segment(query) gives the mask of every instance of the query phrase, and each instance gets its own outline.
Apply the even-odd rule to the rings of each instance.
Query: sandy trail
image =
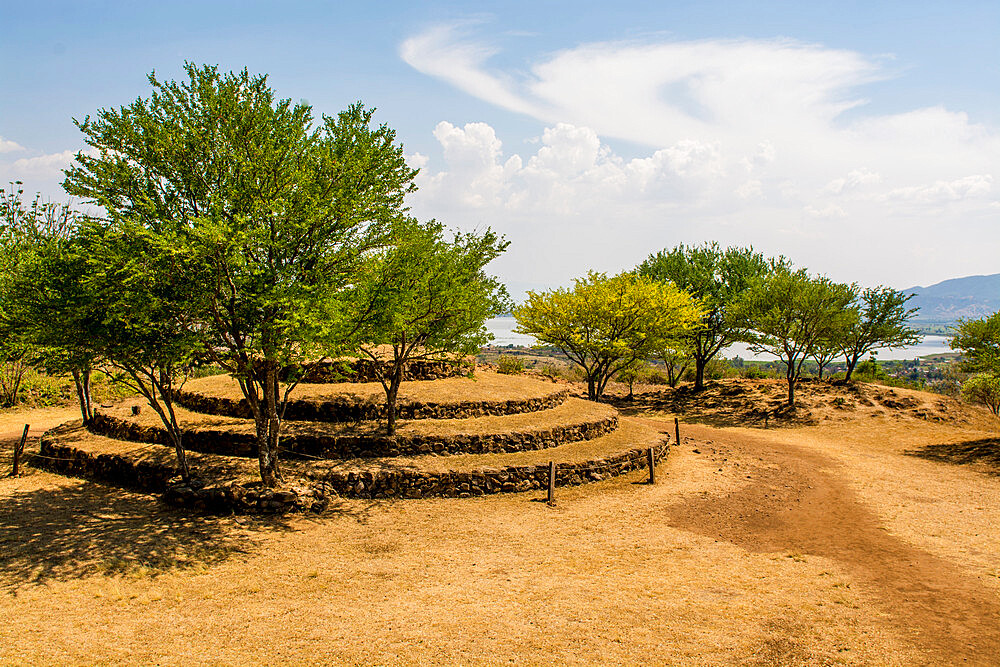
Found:
[[[1000,601],[957,565],[921,550],[888,533],[874,512],[865,506],[839,474],[837,463],[828,457],[777,439],[772,431],[764,437],[688,424],[683,435],[699,442],[719,458],[741,462],[750,482],[734,493],[686,500],[668,509],[670,526],[726,541],[754,552],[787,552],[834,558],[863,585],[877,595],[903,635],[946,664],[997,664],[1000,654]],[[642,420],[668,431],[673,427],[661,421]]]

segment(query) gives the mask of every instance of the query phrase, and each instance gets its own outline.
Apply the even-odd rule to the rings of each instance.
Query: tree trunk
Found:
[[[402,379],[402,365],[400,364],[394,369],[387,392],[387,399],[386,403],[387,409],[387,435],[391,437],[395,435],[396,431],[396,407],[398,392]]]
[[[84,391],[84,383],[82,375],[80,371],[74,368],[71,372],[73,377],[75,387],[77,392],[79,405],[84,425],[88,424],[90,420],[88,410],[87,402]]]
[[[594,377],[592,375],[588,375],[588,399],[593,401],[597,400],[596,386]]]
[[[695,362],[696,369],[694,389],[697,391],[703,389],[704,385],[704,372],[707,364],[707,360],[702,358],[696,357]]]
[[[89,421],[93,419],[94,415],[91,387],[91,380],[92,372],[91,368],[88,367],[83,370],[83,394],[85,402],[84,405],[85,421]]]
[[[276,364],[271,361],[264,364],[262,383],[262,400],[255,419],[257,432],[258,456],[259,467],[262,481],[265,486],[271,488],[278,486],[283,481],[280,471],[278,459],[278,448],[280,432],[280,418],[278,414],[279,391]]]
[[[788,385],[788,406],[794,406],[795,402],[795,377],[787,377]]]
[[[853,371],[857,364],[859,357],[844,357],[847,365],[847,370],[845,376],[845,382],[849,382],[851,379]]]
[[[822,380],[825,364],[819,363],[818,364],[818,374],[817,379]]]
[[[190,483],[191,479],[190,468],[186,456],[186,452],[183,446],[182,433],[175,423],[170,430],[170,438],[173,442],[177,458],[180,474],[184,483]]]

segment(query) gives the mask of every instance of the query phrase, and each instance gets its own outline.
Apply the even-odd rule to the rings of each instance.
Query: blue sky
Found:
[[[503,3],[161,2],[3,2],[0,46],[0,176],[59,199],[59,171],[83,145],[71,119],[148,94],[147,72],[175,78],[184,60],[267,73],[279,96],[308,100],[319,113],[334,113],[358,98],[379,109],[378,118],[395,129],[414,165],[421,166],[420,190],[411,201],[415,214],[469,229],[489,225],[509,236],[512,248],[494,267],[514,291],[562,284],[591,268],[613,271],[629,268],[650,252],[682,242],[748,243],[839,279],[906,287],[974,273],[994,273],[1000,241],[1000,2],[614,2],[536,2]]]

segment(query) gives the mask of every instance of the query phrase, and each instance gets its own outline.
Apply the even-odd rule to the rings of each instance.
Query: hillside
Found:
[[[992,274],[951,279],[926,287],[912,287],[902,291],[915,294],[909,304],[920,309],[913,321],[920,329],[929,332],[939,332],[940,328],[952,325],[960,318],[979,318],[1000,310],[1000,274]]]

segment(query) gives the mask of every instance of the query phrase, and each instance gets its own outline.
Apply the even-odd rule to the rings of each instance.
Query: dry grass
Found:
[[[477,371],[474,378],[457,377],[431,381],[419,381],[405,382],[400,387],[398,398],[399,403],[420,402],[451,403],[487,400],[502,401],[544,397],[562,390],[563,386],[523,376],[502,375],[483,369]],[[323,401],[346,395],[352,396],[360,400],[384,402],[385,392],[380,383],[357,383],[311,384],[301,383],[293,390],[290,396],[293,400]],[[184,391],[232,399],[243,399],[238,383],[228,375],[219,375],[190,380],[184,387]]]
[[[236,546],[181,567],[159,559],[140,546],[135,567],[88,574],[77,569],[26,585],[12,568],[0,568],[0,579],[9,593],[0,599],[0,611],[6,619],[0,661],[156,663],[160,664],[281,662],[396,663],[613,663],[668,662],[788,664],[912,662],[917,656],[890,627],[876,598],[854,586],[838,563],[821,558],[755,553],[665,525],[668,508],[714,479],[702,461],[687,452],[670,463],[670,483],[652,487],[632,484],[642,475],[561,493],[555,510],[519,494],[468,501],[344,502],[335,513],[318,520],[295,519],[287,528],[256,521],[244,526],[207,518],[199,528],[207,545],[229,538]],[[68,524],[89,501],[103,508],[109,490],[63,479],[36,491],[21,491],[14,515],[45,516],[61,511]],[[90,557],[100,564],[127,549],[128,533],[119,531],[123,517],[164,512],[141,498],[128,497],[80,538],[92,546]],[[46,534],[31,544],[41,554],[64,546]],[[39,492],[67,502],[40,505]],[[191,537],[182,533],[174,550],[181,550]],[[64,523],[63,536],[72,542],[72,528]]]
[[[396,433],[401,437],[420,435],[427,436],[451,436],[506,432],[520,433],[598,421],[614,416],[617,412],[609,406],[579,399],[568,399],[559,406],[547,410],[509,415],[456,419],[398,420]],[[384,426],[378,422],[309,422],[288,420],[283,425],[283,432],[290,435],[302,434],[317,435],[384,435]],[[179,423],[185,428],[195,429],[227,430],[240,433],[252,433],[256,430],[253,421],[239,418],[201,414],[178,407],[176,411]],[[99,412],[145,426],[163,427],[160,418],[138,398],[118,404],[112,408],[102,408]],[[132,416],[131,409],[134,404],[142,408],[139,416]]]
[[[559,491],[555,508],[534,501],[538,494],[514,494],[462,500],[344,501],[319,518],[243,520],[183,516],[144,496],[41,473],[0,482],[0,618],[0,663],[340,663],[781,664],[995,664],[1000,603],[996,554],[1000,539],[1000,479],[984,460],[962,465],[912,455],[934,444],[955,446],[995,437],[997,423],[977,411],[946,403],[954,423],[917,417],[913,410],[935,406],[939,397],[896,390],[874,405],[845,410],[816,394],[809,409],[815,425],[770,429],[685,424],[685,442],[661,464],[657,486],[641,484],[643,473]],[[884,404],[905,394],[921,404],[892,410]],[[718,422],[724,408],[695,408],[694,412]],[[668,419],[672,413],[649,401],[642,410]]]

